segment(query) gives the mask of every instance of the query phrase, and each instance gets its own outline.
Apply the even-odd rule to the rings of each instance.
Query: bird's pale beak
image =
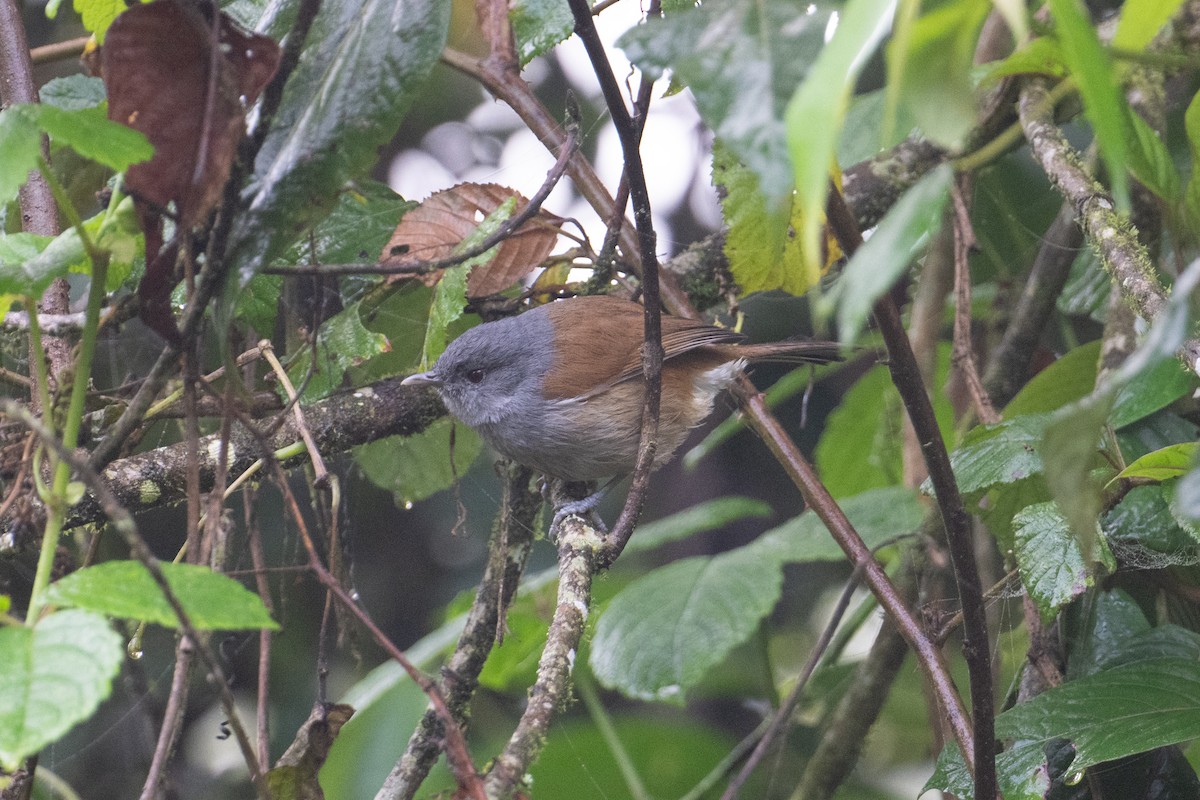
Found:
[[[437,376],[432,372],[425,372],[412,375],[402,380],[400,385],[415,386],[439,386],[443,383],[442,379]]]

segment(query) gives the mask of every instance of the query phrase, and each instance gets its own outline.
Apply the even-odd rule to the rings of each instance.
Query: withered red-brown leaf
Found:
[[[129,168],[123,182],[133,197],[146,239],[147,271],[138,290],[143,321],[170,341],[179,336],[169,306],[177,247],[162,248],[162,212],[173,201],[178,225],[184,231],[203,219],[218,202],[245,129],[244,114],[274,75],[280,62],[280,49],[272,39],[243,31],[214,5],[176,0],[158,0],[126,9],[110,26],[100,54],[101,75],[107,89],[109,118],[143,132],[156,149],[151,160]],[[218,14],[216,48],[213,41],[213,14]]]
[[[177,0],[158,0],[126,10],[112,23],[101,51],[101,73],[107,89],[109,118],[143,132],[156,148],[152,160],[129,168],[124,182],[136,198],[163,207],[174,200],[180,221],[187,226],[201,219],[218,201],[244,130],[244,113],[277,71],[281,50],[272,39],[240,30],[227,15],[220,14],[215,64],[213,59],[211,7]],[[211,73],[216,82],[211,114],[206,114]]]
[[[433,194],[419,206],[405,214],[382,253],[381,263],[401,267],[449,257],[468,235],[475,231],[481,222],[510,198],[516,198],[515,214],[520,212],[529,202],[513,189],[499,185],[466,183]],[[535,217],[523,225],[502,243],[491,260],[472,269],[468,282],[467,294],[471,297],[481,297],[502,291],[535,269],[550,253],[557,239],[563,219],[540,210]],[[429,285],[436,284],[441,272],[423,274],[419,278]],[[392,275],[390,281],[405,279],[405,275]]]

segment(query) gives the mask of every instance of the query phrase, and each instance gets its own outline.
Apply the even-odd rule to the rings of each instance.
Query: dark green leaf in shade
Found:
[[[462,475],[482,450],[482,442],[474,432],[462,425],[453,426],[453,466],[451,462],[452,420],[443,419],[431,424],[424,432],[408,437],[390,437],[356,448],[354,452],[355,459],[368,478],[378,486],[392,492],[398,505],[403,507],[451,486],[456,475]]]
[[[1057,309],[1063,314],[1085,316],[1102,323],[1106,317],[1108,301],[1112,283],[1108,275],[1102,267],[1094,250],[1088,246],[1081,250],[1072,264],[1067,283],[1056,302]]]
[[[1155,450],[1185,441],[1194,441],[1200,439],[1200,426],[1193,422],[1167,409],[1163,409],[1116,431],[1116,439],[1124,460],[1127,464]]]
[[[1127,171],[1129,145],[1125,138],[1128,107],[1122,95],[1109,57],[1100,43],[1085,6],[1077,0],[1050,0],[1049,5],[1057,26],[1056,31],[1064,58],[1078,86],[1084,103],[1085,113],[1092,127],[1111,182],[1112,193],[1119,209],[1127,210],[1130,204]]]
[[[825,206],[836,147],[854,86],[860,72],[890,28],[895,8],[895,0],[849,0],[840,10],[836,29],[787,105],[784,117],[788,150],[795,178],[793,201],[801,221],[798,233],[803,261],[811,283],[816,283],[823,263],[822,244]],[[853,342],[859,332],[854,328],[852,336],[841,330],[842,341]]]
[[[823,46],[830,11],[818,10],[803,0],[782,0],[765,4],[743,0],[720,3],[707,3],[660,18],[653,18],[627,32],[617,41],[632,62],[653,78],[668,70],[691,91],[702,119],[758,177],[761,189],[771,203],[780,202],[793,187],[783,121],[785,106]],[[823,167],[826,176],[831,164],[827,159]]]
[[[974,183],[973,224],[978,250],[971,259],[972,277],[977,286],[989,280],[1008,282],[1021,285],[1025,277],[1024,268],[1033,262],[1044,243],[1043,235],[1061,210],[1061,198],[1050,185],[1044,171],[1026,152],[1018,151],[1002,158],[993,165],[980,171]],[[986,306],[976,311],[991,313],[996,309]]]
[[[946,164],[934,169],[903,195],[886,215],[869,238],[850,260],[833,289],[821,298],[820,306],[828,313],[835,303],[839,339],[847,344],[857,341],[876,302],[908,268],[911,260],[925,244],[929,235],[941,225],[942,211],[948,198],[954,171]]]
[[[518,52],[523,66],[537,56],[543,55],[570,36],[574,29],[574,18],[568,3],[557,0],[517,0],[509,5],[509,15]]]
[[[70,111],[99,106],[107,100],[102,78],[77,74],[54,78],[39,89],[39,98],[42,103]]]
[[[100,703],[109,696],[112,682],[124,658],[125,651],[121,640],[102,615],[80,610],[67,610],[49,614],[32,627],[8,625],[0,627],[0,765],[10,771],[16,770],[23,760],[61,737],[77,724],[89,718]]]
[[[880,365],[871,369],[859,379],[829,416],[815,452],[816,465],[826,486],[835,498],[852,496],[873,488],[901,484],[903,475],[902,450],[903,408],[886,366]],[[933,399],[936,418],[945,439],[953,435],[953,411],[944,393],[937,392]],[[950,346],[940,345],[933,385],[944,386],[949,372]]]
[[[1116,430],[1125,427],[1158,411],[1200,387],[1196,375],[1186,369],[1177,360],[1164,358],[1131,378],[1118,392],[1108,421]]]
[[[1094,572],[1080,550],[1078,541],[1072,535],[1067,522],[1052,501],[1025,507],[1013,517],[1015,555],[1023,583],[1029,595],[1035,602],[1044,621],[1052,619],[1059,609],[1080,595],[1095,583]]]
[[[280,259],[281,264],[329,264],[374,263],[405,212],[418,205],[403,198],[385,184],[372,180],[358,180],[340,193],[331,213],[315,225],[309,234],[298,240]]]
[[[1151,192],[1166,203],[1173,205],[1180,197],[1180,178],[1167,147],[1152,128],[1137,114],[1126,108],[1125,113],[1126,131],[1124,137],[1129,147],[1129,168],[1133,175]]]
[[[1081,606],[1081,614],[1071,627],[1074,631],[1066,677],[1070,680],[1096,673],[1111,663],[1130,641],[1151,631],[1150,624],[1141,608],[1126,592],[1120,589],[1093,593]]]
[[[327,214],[347,182],[360,177],[377,161],[378,148],[390,140],[444,46],[451,6],[443,0],[416,0],[399,4],[385,0],[354,0],[345,3],[323,4],[297,68],[287,84],[279,110],[258,157],[244,198],[248,208],[235,224],[231,239],[230,261],[237,266],[241,285],[283,252],[306,226]]]
[[[770,517],[773,512],[769,504],[752,498],[731,496],[703,502],[670,516],[641,525],[637,529],[637,535],[631,538],[624,552],[645,551],[704,532],[715,530],[742,519]]]
[[[711,557],[688,558],[661,567],[634,581],[615,597],[598,621],[589,663],[602,683],[638,699],[682,702],[683,695],[757,630],[763,618],[773,609],[780,595],[783,565],[791,563],[840,560],[845,557],[814,513],[806,512],[791,522],[767,533],[747,546]],[[924,512],[915,492],[900,486],[867,492],[845,501],[842,507],[868,545],[873,547],[913,531],[920,523]]]
[[[239,293],[234,310],[235,316],[251,326],[259,337],[268,336],[274,334],[279,308],[279,302],[283,288],[283,276],[271,274],[258,274]]]
[[[1011,419],[1019,415],[1052,412],[1087,395],[1095,383],[1101,341],[1097,340],[1072,349],[1030,379],[1004,409],[1004,418]]]
[[[158,585],[142,563],[131,561],[112,561],[81,569],[51,584],[47,593],[47,603],[82,608],[115,617],[151,622],[169,627],[178,627],[178,618]],[[169,585],[186,612],[193,626],[202,630],[227,630],[278,629],[259,597],[234,580],[205,566],[165,563],[159,564]]]
[[[1197,540],[1184,528],[1179,525],[1172,512],[1171,498],[1176,495],[1176,484],[1141,486],[1132,488],[1118,504],[1101,518],[1102,528],[1112,547],[1123,560],[1156,564],[1155,554],[1162,554],[1169,558],[1186,552],[1197,544]]]
[[[914,22],[908,42],[892,39],[887,52],[891,82],[889,88],[897,92],[897,101],[906,107],[925,136],[939,145],[952,149],[960,147],[964,136],[976,123],[978,108],[971,72],[979,29],[993,5],[985,0],[952,0],[925,12]],[[899,75],[899,83],[892,77]]]

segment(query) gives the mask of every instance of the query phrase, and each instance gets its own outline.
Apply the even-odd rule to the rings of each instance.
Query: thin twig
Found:
[[[985,424],[994,424],[1000,420],[986,392],[978,373],[971,328],[972,319],[971,306],[971,284],[968,259],[971,251],[976,245],[976,239],[972,228],[967,200],[972,182],[969,173],[958,176],[951,190],[953,209],[955,296],[955,310],[953,332],[953,361],[963,375],[976,416]]]
[[[272,632],[264,627],[259,634],[259,657],[257,681],[257,700],[256,727],[257,751],[261,763],[270,764],[269,741],[269,686],[272,637]],[[256,504],[254,500],[256,489],[250,488],[246,493],[243,511],[257,594],[270,615],[274,618],[275,611],[266,570],[266,561],[262,541],[262,533],[255,514]]]
[[[889,352],[888,368],[921,444],[946,536],[964,616],[963,654],[968,666],[974,724],[971,737],[976,798],[989,800],[996,796],[994,705],[986,614],[971,534],[971,521],[964,507],[941,434],[896,304],[891,294],[886,294],[875,304],[874,315]],[[851,257],[862,244],[861,234],[838,189],[832,186],[827,209],[829,222],[844,252]],[[964,755],[968,747],[960,740]]]
[[[297,401],[298,395],[286,371],[276,356],[269,340],[262,340],[259,344],[259,348],[288,396],[295,420],[296,428],[305,444],[314,472],[313,485],[319,488],[327,486],[329,473],[311,432],[306,424],[303,409]]]
[[[722,800],[735,800],[740,790],[771,747],[784,732],[798,706],[808,682],[828,647],[861,581],[862,569],[860,565],[855,568],[843,589],[826,625],[822,631],[787,698],[774,715],[768,728],[743,767],[722,795]]]
[[[641,126],[631,117],[595,26],[587,0],[568,0],[575,19],[576,32],[582,41],[602,90],[608,109],[622,146],[625,176],[628,181],[640,251],[644,317],[644,339],[642,362],[645,391],[638,456],[626,502],[611,533],[606,538],[604,566],[611,564],[620,554],[633,532],[645,498],[656,451],[661,398],[661,374],[664,355],[661,340],[661,303],[656,238],[652,220],[650,201],[640,153]]]
[[[33,48],[29,51],[31,64],[36,65],[82,57],[87,44],[91,40],[91,36],[84,36]]]
[[[36,419],[22,405],[10,400],[0,402],[5,414],[19,420],[40,438],[89,488],[132,553],[145,567],[171,607],[184,636],[190,639],[218,689],[222,704],[259,797],[266,799],[269,795],[254,748],[241,722],[227,678],[216,657],[204,642],[178,598],[167,581],[159,562],[141,536],[134,519],[110,490],[102,477],[85,462],[65,447]]]

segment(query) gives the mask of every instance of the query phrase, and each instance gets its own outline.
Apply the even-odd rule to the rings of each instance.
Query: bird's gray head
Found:
[[[512,416],[526,414],[530,408],[543,402],[542,391],[544,377],[552,363],[552,327],[547,315],[536,309],[519,316],[480,325],[467,331],[451,343],[430,371],[405,378],[404,385],[431,385],[437,388],[448,410],[468,426],[490,425]]]

